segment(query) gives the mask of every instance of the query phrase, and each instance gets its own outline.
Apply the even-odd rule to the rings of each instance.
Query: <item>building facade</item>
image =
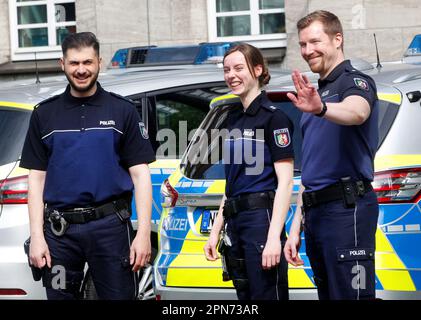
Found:
[[[133,46],[154,45],[162,46],[224,41],[246,41],[262,49],[270,64],[288,69],[297,67],[303,69],[307,68],[300,57],[298,45],[298,38],[295,24],[299,18],[312,11],[319,9],[326,9],[338,15],[344,26],[346,56],[362,58],[374,63],[376,55],[373,33],[376,34],[381,59],[385,61],[399,60],[414,35],[421,32],[421,21],[419,17],[421,6],[418,0],[352,0],[348,1],[330,0],[144,0],[127,0],[118,2],[110,0],[0,0],[0,75],[11,75],[33,71],[35,58],[42,72],[59,72],[57,60],[61,55],[60,46],[62,40],[68,33],[78,31],[92,31],[97,35],[101,43],[101,53],[106,67],[116,49]]]
[[[376,62],[376,51],[373,33],[376,36],[379,54],[381,61],[395,61],[401,59],[414,36],[421,33],[421,20],[419,16],[421,12],[421,2],[417,0],[349,0],[345,1],[331,0],[285,0],[287,40],[287,53],[283,64],[288,68],[308,69],[308,65],[300,58],[296,23],[301,17],[315,10],[327,10],[336,14],[341,20],[344,31],[344,49],[346,58],[359,58],[372,62]]]

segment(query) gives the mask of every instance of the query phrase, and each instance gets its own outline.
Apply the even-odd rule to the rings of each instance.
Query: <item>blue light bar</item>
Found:
[[[237,43],[203,43],[201,44],[200,45],[200,51],[195,60],[195,64],[202,64],[206,62],[209,58],[216,57],[223,57],[226,51],[228,51],[231,47],[235,45]]]
[[[123,49],[120,49],[116,51],[111,61],[110,66],[113,68],[125,68],[127,63],[127,57],[129,49],[127,48]]]
[[[405,57],[410,56],[417,56],[421,55],[421,34],[415,35],[411,43],[406,51],[404,55]]]
[[[160,47],[150,46],[126,48],[117,50],[112,59],[110,65],[111,68],[123,68],[144,66],[171,65],[178,65],[187,64],[194,65],[212,62],[221,62],[226,51],[237,43],[223,42],[221,43],[202,43],[198,45],[176,46]]]

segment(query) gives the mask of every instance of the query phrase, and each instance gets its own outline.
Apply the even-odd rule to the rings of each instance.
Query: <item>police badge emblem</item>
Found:
[[[369,86],[366,80],[359,78],[354,78],[354,82],[356,85],[358,87],[366,91],[370,90],[369,89]]]
[[[282,148],[289,146],[291,142],[290,135],[288,128],[284,128],[282,129],[278,129],[273,131],[275,141],[276,145]]]
[[[144,123],[143,122],[139,122],[139,126],[141,134],[144,139],[149,139],[148,133]]]

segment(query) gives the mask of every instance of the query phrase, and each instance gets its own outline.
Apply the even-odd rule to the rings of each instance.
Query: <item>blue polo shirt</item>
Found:
[[[127,169],[134,165],[153,162],[155,158],[147,133],[135,107],[130,101],[122,97],[104,90],[98,83],[97,91],[93,96],[86,98],[78,98],[71,96],[69,85],[63,94],[48,99],[35,108],[32,114],[20,164],[24,168],[46,171],[46,177],[43,198],[45,203],[54,208],[65,208],[89,206],[106,201],[133,190],[133,184]]]
[[[284,159],[294,159],[294,153],[292,143],[293,125],[290,119],[268,99],[264,90],[250,105],[246,110],[240,105],[229,112],[227,120],[227,133],[224,148],[224,157],[226,180],[226,194],[227,198],[250,193],[272,191],[276,190],[278,181],[274,167],[274,162]]]
[[[302,182],[306,190],[313,191],[319,190],[337,182],[343,177],[349,176],[355,180],[373,180],[374,167],[373,163],[378,143],[378,119],[377,92],[376,85],[372,78],[353,68],[348,59],[339,64],[325,79],[319,81],[319,87],[318,91],[322,101],[335,103],[343,101],[346,97],[354,95],[360,96],[367,100],[371,108],[371,113],[368,119],[361,125],[355,125],[349,126],[336,124],[326,119],[317,117],[312,114],[304,113],[300,123],[303,135],[302,152]]]

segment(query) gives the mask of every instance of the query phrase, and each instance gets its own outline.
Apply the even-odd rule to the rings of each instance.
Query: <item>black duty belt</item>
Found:
[[[275,192],[271,191],[267,192],[264,192],[247,194],[227,199],[224,204],[224,208],[223,213],[224,218],[229,218],[234,216],[243,211],[258,209],[267,208],[272,208],[275,195]]]
[[[104,204],[97,207],[75,208],[62,210],[51,208],[47,206],[45,210],[46,218],[51,220],[63,218],[67,223],[74,224],[83,224],[91,221],[100,219],[104,217],[122,210],[129,210],[129,204],[127,199],[121,198]]]
[[[303,204],[304,208],[310,208],[316,206],[320,204],[338,200],[344,200],[345,207],[352,207],[353,205],[352,201],[356,196],[360,197],[369,192],[373,189],[370,181],[363,180],[365,181],[341,181],[337,183],[331,185],[323,189],[317,191],[309,192],[303,192],[302,196]]]

